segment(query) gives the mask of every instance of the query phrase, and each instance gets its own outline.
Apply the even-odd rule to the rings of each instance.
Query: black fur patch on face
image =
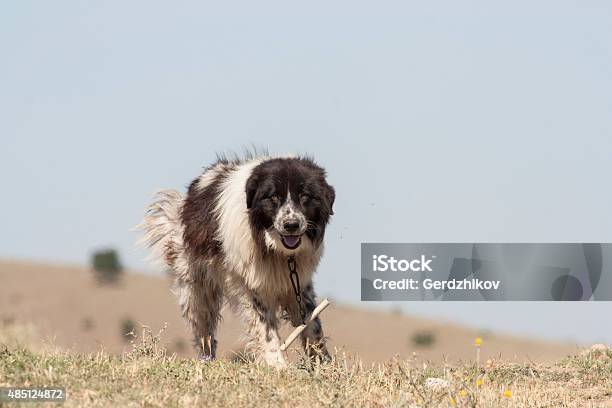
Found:
[[[308,223],[306,234],[313,242],[315,246],[319,245],[323,238],[326,226],[333,211],[333,205],[335,198],[335,191],[326,181],[325,171],[311,160],[303,158],[279,158],[266,161],[255,167],[246,184],[247,207],[249,211],[250,222],[256,237],[263,241],[263,232],[273,227],[273,223],[279,209],[286,199],[289,193],[294,207],[303,213]]]
[[[210,169],[217,168],[218,173],[212,182],[203,188],[199,187],[199,182],[200,178],[196,178],[190,185],[188,191],[181,213],[182,222],[184,226],[184,230],[183,239],[187,250],[200,256],[205,256],[211,258],[221,254],[221,243],[217,240],[218,232],[218,221],[214,209],[220,192],[221,186],[228,174],[235,166],[234,164],[221,162],[205,171],[216,171]]]

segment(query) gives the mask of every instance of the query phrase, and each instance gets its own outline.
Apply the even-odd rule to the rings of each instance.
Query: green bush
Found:
[[[123,270],[117,251],[113,249],[107,249],[94,252],[92,259],[92,266],[97,278],[98,282],[103,283],[116,283],[119,279]]]
[[[415,346],[422,347],[431,347],[435,342],[435,333],[428,331],[422,331],[415,333],[412,337],[412,342]]]
[[[131,318],[127,317],[121,321],[121,327],[120,327],[122,339],[126,342],[136,337],[136,324]]]
[[[92,330],[95,326],[95,322],[92,318],[88,317],[84,317],[81,321],[81,327],[83,331],[88,331]]]
[[[184,352],[186,349],[187,351],[187,346],[186,341],[180,338],[177,338],[174,342],[174,348],[176,352]]]

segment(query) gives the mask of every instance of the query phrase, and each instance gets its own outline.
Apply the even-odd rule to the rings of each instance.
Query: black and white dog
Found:
[[[279,367],[286,364],[280,349],[278,330],[280,317],[289,320],[295,327],[303,322],[289,276],[288,259],[294,257],[301,287],[302,307],[307,317],[315,306],[315,295],[312,284],[312,276],[322,255],[324,233],[330,218],[335,197],[334,189],[327,183],[325,171],[308,158],[296,157],[250,157],[236,160],[219,159],[192,182],[185,197],[175,190],[160,191],[148,209],[141,226],[145,233],[143,240],[171,269],[175,277],[175,288],[183,315],[193,332],[199,357],[206,360],[215,359],[216,343],[215,334],[224,298],[242,316],[248,328],[249,345],[257,360]],[[306,353],[311,356],[329,357],[321,324],[317,317],[302,334],[301,339]]]

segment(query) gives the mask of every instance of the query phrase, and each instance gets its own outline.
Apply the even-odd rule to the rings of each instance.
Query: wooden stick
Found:
[[[285,351],[306,328],[308,324],[312,322],[326,307],[330,305],[330,301],[326,298],[315,308],[310,316],[307,320],[306,323],[299,326],[295,328],[293,332],[289,335],[285,341],[280,347],[280,351]]]

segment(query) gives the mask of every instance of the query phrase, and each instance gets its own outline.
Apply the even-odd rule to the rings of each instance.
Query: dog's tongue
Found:
[[[286,245],[291,248],[295,247],[298,243],[300,238],[299,236],[286,235],[282,237]]]

